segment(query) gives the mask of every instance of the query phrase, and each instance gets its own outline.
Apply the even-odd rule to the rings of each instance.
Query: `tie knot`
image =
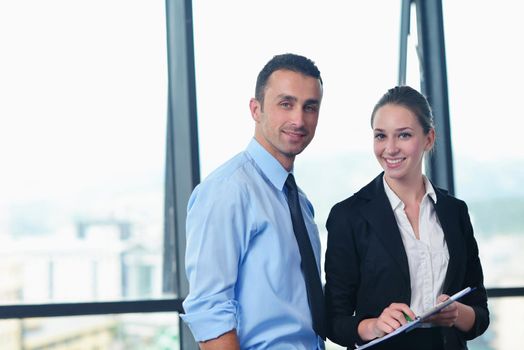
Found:
[[[290,173],[287,178],[285,183],[285,187],[289,190],[296,190],[297,188],[297,186],[294,177],[292,173]]]

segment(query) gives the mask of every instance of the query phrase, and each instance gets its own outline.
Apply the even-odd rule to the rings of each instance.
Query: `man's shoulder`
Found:
[[[233,180],[233,183],[238,183],[250,177],[254,171],[254,167],[251,160],[245,151],[243,151],[234,156],[211,172],[202,182],[201,184],[206,184],[226,182]]]
[[[257,178],[260,176],[252,160],[246,152],[240,152],[211,172],[197,187],[193,193],[204,192],[208,194],[225,195],[231,198],[236,193],[246,192],[249,188],[255,184]]]
[[[187,208],[188,212],[193,211],[209,210],[209,208],[216,208],[228,206],[232,203],[236,203],[241,206],[250,191],[246,191],[247,186],[245,184],[249,171],[245,169],[248,167],[249,160],[243,151],[224,163],[213,171],[202,181],[193,190],[188,201]]]

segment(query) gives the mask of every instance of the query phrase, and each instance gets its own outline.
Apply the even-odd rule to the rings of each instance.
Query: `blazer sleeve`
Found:
[[[475,322],[472,328],[467,332],[463,332],[463,335],[466,340],[470,340],[482,334],[487,328],[489,324],[489,313],[487,305],[487,295],[483,280],[483,274],[481,264],[479,257],[479,252],[477,243],[474,237],[473,230],[467,206],[464,202],[462,202],[461,211],[462,228],[467,248],[467,265],[464,286],[475,286],[476,290],[463,298],[463,303],[472,307],[475,313]]]
[[[325,288],[326,310],[328,329],[328,338],[338,344],[352,348],[357,343],[363,343],[363,340],[359,337],[357,329],[359,322],[366,317],[360,316],[354,316],[357,300],[357,295],[361,278],[359,256],[355,238],[353,225],[351,221],[347,206],[342,202],[334,206],[329,214],[326,226],[328,231],[327,247],[325,261],[326,284]]]

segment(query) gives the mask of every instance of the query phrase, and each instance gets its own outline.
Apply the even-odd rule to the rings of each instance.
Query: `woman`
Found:
[[[325,289],[330,339],[339,344],[352,348],[388,334],[418,315],[466,287],[477,287],[474,291],[450,305],[414,330],[394,336],[374,346],[373,349],[467,349],[466,341],[475,338],[485,331],[489,323],[486,291],[483,285],[483,275],[475,239],[466,204],[433,185],[422,173],[423,155],[432,149],[436,138],[431,110],[425,97],[407,85],[390,89],[378,102],[372,111],[371,122],[374,135],[374,153],[384,171],[370,183],[355,194],[332,208],[327,222],[328,240],[325,263],[326,281]]]

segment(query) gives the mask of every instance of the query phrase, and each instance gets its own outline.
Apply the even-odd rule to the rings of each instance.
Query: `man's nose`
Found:
[[[304,122],[305,114],[302,108],[297,108],[293,110],[291,114],[291,119],[292,123],[298,126],[300,126],[304,125]]]

